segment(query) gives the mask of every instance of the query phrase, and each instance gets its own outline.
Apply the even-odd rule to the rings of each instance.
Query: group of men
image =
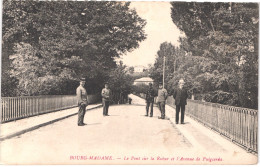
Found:
[[[167,90],[164,88],[162,83],[159,83],[159,86],[158,93],[157,95],[153,88],[152,83],[151,84],[150,82],[149,87],[146,93],[146,115],[144,116],[149,116],[149,107],[150,109],[150,117],[153,117],[153,106],[155,97],[157,96],[157,99],[156,99],[161,115],[159,118],[160,119],[165,119],[165,106],[168,95]],[[172,94],[175,100],[176,110],[176,116],[175,120],[177,125],[179,122],[179,113],[181,110],[181,124],[185,124],[184,123],[185,105],[187,104],[188,92],[186,88],[184,88],[184,83],[185,83],[183,79],[180,79],[178,83],[178,86],[175,90],[174,88],[173,94]]]
[[[153,117],[153,109],[154,99],[157,95],[157,99],[156,99],[161,115],[158,119],[165,119],[165,106],[168,95],[167,90],[164,88],[162,83],[159,83],[158,95],[154,90],[152,85],[150,82],[149,87],[149,88],[146,93],[146,115],[144,116],[149,116],[149,107],[150,109],[150,117]],[[176,124],[180,123],[179,122],[179,113],[181,110],[181,124],[184,124],[185,104],[186,106],[187,102],[188,94],[187,89],[184,88],[184,81],[185,80],[181,79],[178,84],[178,88],[174,90],[173,96],[175,100],[176,110]],[[88,105],[88,101],[87,92],[85,88],[84,89],[85,82],[85,78],[80,79],[80,84],[76,91],[78,102],[79,109],[78,114],[78,126],[82,126],[87,125],[83,122],[86,109]],[[103,116],[109,116],[108,113],[109,104],[111,97],[111,91],[109,87],[108,83],[105,83],[105,88],[103,88],[101,94],[102,98],[103,110]]]
[[[76,90],[77,97],[79,109],[78,114],[78,126],[82,126],[87,125],[82,121],[84,120],[84,116],[86,111],[86,107],[88,106],[88,99],[86,89],[84,88],[85,82],[85,78],[81,78],[80,80],[80,84],[78,88]],[[102,98],[103,110],[103,116],[109,116],[108,113],[109,103],[111,96],[111,91],[109,88],[109,87],[108,83],[105,83],[105,88],[103,88],[101,94]]]

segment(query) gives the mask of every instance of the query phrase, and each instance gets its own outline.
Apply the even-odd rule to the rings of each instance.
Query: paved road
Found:
[[[103,117],[102,112],[102,108],[92,110],[86,113],[84,122],[88,125],[81,127],[77,127],[77,116],[72,117],[11,139],[1,142],[1,159],[2,163],[15,164],[114,164],[112,163],[121,164],[187,164],[206,163],[210,164],[217,163],[228,163],[214,161],[218,158],[222,158],[223,152],[221,149],[215,152],[206,153],[190,143],[178,129],[167,120],[158,120],[159,112],[155,106],[154,117],[144,117],[145,111],[144,101],[137,98],[133,97],[133,105],[116,105],[109,108],[110,117]],[[198,156],[200,161],[195,162]],[[210,158],[215,160],[210,162]]]

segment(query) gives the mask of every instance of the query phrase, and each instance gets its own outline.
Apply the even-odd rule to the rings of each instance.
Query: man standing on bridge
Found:
[[[85,78],[81,78],[80,80],[80,84],[78,88],[76,90],[77,99],[79,108],[78,115],[78,126],[82,126],[87,125],[82,121],[84,121],[84,117],[86,110],[87,105],[88,107],[88,101],[86,89],[84,88],[85,82]]]
[[[166,100],[168,96],[167,90],[164,88],[163,89],[163,85],[160,81],[159,86],[157,101],[158,105],[161,112],[161,117],[158,117],[158,119],[165,119],[165,106]]]
[[[111,89],[110,91],[108,83],[105,83],[105,88],[103,88],[101,94],[102,98],[103,110],[103,116],[109,116],[108,113],[109,104],[111,96]]]
[[[173,91],[175,92],[174,93],[173,96],[175,100],[176,110],[176,124],[180,123],[179,122],[179,112],[181,108],[181,124],[184,124],[185,105],[187,104],[188,92],[184,87],[183,88],[185,82],[183,81],[185,80],[181,79],[179,81],[179,85],[177,89]]]
[[[146,103],[146,115],[144,116],[148,116],[149,114],[149,106],[150,108],[150,117],[153,117],[153,106],[155,94],[155,91],[153,90],[152,83],[149,83],[149,87],[146,93],[146,99],[145,97]]]

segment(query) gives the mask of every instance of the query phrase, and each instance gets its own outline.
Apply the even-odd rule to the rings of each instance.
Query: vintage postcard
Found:
[[[34,1],[2,0],[1,89],[0,163],[4,165],[204,165],[256,165],[258,161],[258,89],[259,3],[251,2],[142,1]]]

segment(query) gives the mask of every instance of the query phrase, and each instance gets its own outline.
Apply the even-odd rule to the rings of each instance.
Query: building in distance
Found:
[[[142,84],[149,85],[149,83],[153,83],[154,82],[152,78],[148,77],[141,77],[143,78],[136,79],[133,84],[133,85],[137,85]]]

